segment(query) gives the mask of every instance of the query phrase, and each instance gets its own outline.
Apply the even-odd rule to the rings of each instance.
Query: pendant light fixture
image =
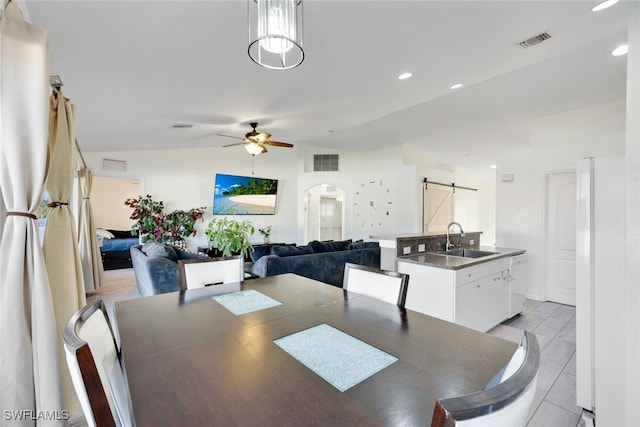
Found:
[[[258,64],[269,69],[284,70],[294,68],[301,64],[304,59],[302,26],[303,26],[302,0],[248,0],[249,43],[248,52],[251,59]]]

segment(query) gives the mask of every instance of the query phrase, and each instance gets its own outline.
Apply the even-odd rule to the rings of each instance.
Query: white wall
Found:
[[[370,236],[375,235],[395,233],[412,233],[419,229],[419,221],[417,215],[415,191],[416,185],[415,166],[403,164],[402,146],[393,146],[377,150],[356,153],[339,150],[330,150],[314,147],[307,147],[298,178],[300,189],[298,211],[302,222],[306,216],[304,209],[304,191],[319,184],[335,185],[345,190],[344,206],[345,212],[344,232],[345,238],[371,240]],[[340,172],[311,172],[313,154],[340,154]],[[304,241],[304,234],[299,236],[299,241]]]
[[[424,156],[415,146],[404,146],[403,158],[405,163],[416,165],[416,177],[419,183],[426,178],[430,181],[446,184],[454,183],[460,187],[474,188],[478,191],[457,189],[455,193],[455,203],[454,220],[460,223],[466,232],[477,231],[483,232],[480,239],[480,245],[495,245],[495,174],[493,170],[482,176],[477,176],[470,174],[463,168],[439,164]],[[418,183],[416,189],[418,225],[415,231],[420,231],[422,222],[422,211],[423,185]]]
[[[498,246],[526,249],[529,256],[528,269],[528,281],[529,285],[527,297],[545,301],[544,277],[545,183],[547,173],[561,171],[574,170],[577,158],[624,154],[625,104],[621,101],[536,119],[531,121],[531,146],[501,151],[497,156],[496,211],[496,242]],[[514,174],[514,182],[501,182],[500,177],[504,174]]]
[[[197,224],[197,236],[187,239],[191,249],[206,245],[206,239],[203,230],[212,218],[213,190],[216,173],[222,173],[248,176],[252,175],[251,157],[240,147],[228,148],[204,148],[169,150],[132,151],[99,153],[85,153],[85,159],[96,175],[105,175],[140,178],[142,183],[142,193],[152,195],[155,199],[164,201],[166,211],[206,206],[207,210],[204,221]],[[250,215],[237,217],[251,220],[257,229],[272,224],[271,241],[296,241],[298,234],[303,232],[302,227],[298,225],[295,207],[298,193],[297,172],[296,166],[299,162],[298,148],[276,149],[254,158],[254,176],[279,180],[276,215]],[[101,159],[105,157],[111,159],[123,160],[128,163],[126,172],[115,173],[101,170]],[[262,236],[256,232],[251,241],[262,242]]]
[[[125,178],[94,176],[92,182],[92,187],[90,197],[96,228],[120,230],[129,230],[135,222],[129,218],[133,210],[125,205],[125,200],[131,198],[137,198],[140,194],[140,183],[138,179],[132,178]]]
[[[276,215],[261,215],[241,216],[251,220],[257,228],[273,225],[271,240],[304,243],[306,219],[304,192],[317,184],[335,185],[345,190],[344,204],[345,210],[344,232],[345,238],[370,240],[370,236],[375,235],[419,232],[421,228],[422,205],[421,182],[425,174],[470,186],[477,186],[473,179],[455,180],[461,174],[444,170],[439,170],[431,164],[426,168],[406,163],[408,158],[417,163],[417,157],[407,155],[402,145],[364,152],[311,148],[275,149],[254,159],[255,176],[279,180]],[[214,177],[216,173],[224,173],[251,176],[251,157],[239,147],[233,148],[209,148],[92,153],[85,153],[85,159],[96,175],[140,178],[143,193],[165,202],[167,211],[206,206],[208,211],[203,223],[198,223],[199,235],[188,240],[191,249],[207,244],[202,232],[212,217],[211,212]],[[318,153],[327,154],[340,153],[340,172],[308,172],[313,155]],[[464,211],[467,231],[474,231],[484,223],[479,217],[478,201],[473,197],[470,203],[460,203],[460,209]],[[127,161],[127,171],[117,173],[101,170],[101,158]],[[262,239],[258,233],[251,240],[259,243]],[[479,203],[493,206],[493,200],[489,199]]]

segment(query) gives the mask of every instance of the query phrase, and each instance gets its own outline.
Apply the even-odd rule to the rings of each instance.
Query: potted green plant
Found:
[[[225,217],[221,218],[215,218],[210,221],[205,231],[210,242],[210,246],[215,248],[222,253],[223,256],[230,256],[236,254],[240,254],[244,257],[249,249],[253,248],[250,242],[250,237],[255,231],[254,227],[251,221],[247,220],[234,220]]]
[[[270,239],[271,229],[272,231],[272,227],[270,224],[269,226],[261,228],[258,229],[258,231],[263,237],[264,243],[269,243]]]

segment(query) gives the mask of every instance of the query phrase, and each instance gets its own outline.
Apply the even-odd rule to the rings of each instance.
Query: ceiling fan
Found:
[[[268,133],[255,131],[258,125],[257,121],[249,124],[252,128],[252,131],[246,133],[244,138],[221,134],[216,134],[220,136],[242,140],[242,142],[224,145],[223,147],[227,147],[240,145],[244,145],[245,149],[253,156],[267,152],[266,145],[278,147],[286,147],[288,148],[293,147],[293,144],[270,140],[272,134]]]

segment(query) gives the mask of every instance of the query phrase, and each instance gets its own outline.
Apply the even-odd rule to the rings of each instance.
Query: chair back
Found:
[[[242,256],[237,256],[202,259],[187,259],[178,261],[179,269],[180,290],[196,289],[211,285],[239,282],[244,279],[244,260]]]
[[[135,426],[127,382],[121,363],[119,350],[102,299],[84,307],[72,316],[64,329],[63,338],[66,358],[73,385],[79,400],[88,425],[94,427],[126,427]]]
[[[520,344],[509,362],[487,385],[483,390],[468,395],[437,400],[431,426],[435,427],[450,426],[472,426],[476,427],[503,426],[522,426],[526,425],[530,409],[535,395],[540,359],[539,345],[533,333],[525,331]]]
[[[403,309],[405,305],[406,297],[409,279],[409,275],[351,263],[346,263],[344,272],[343,287],[346,291],[362,294],[386,302],[397,305]]]

